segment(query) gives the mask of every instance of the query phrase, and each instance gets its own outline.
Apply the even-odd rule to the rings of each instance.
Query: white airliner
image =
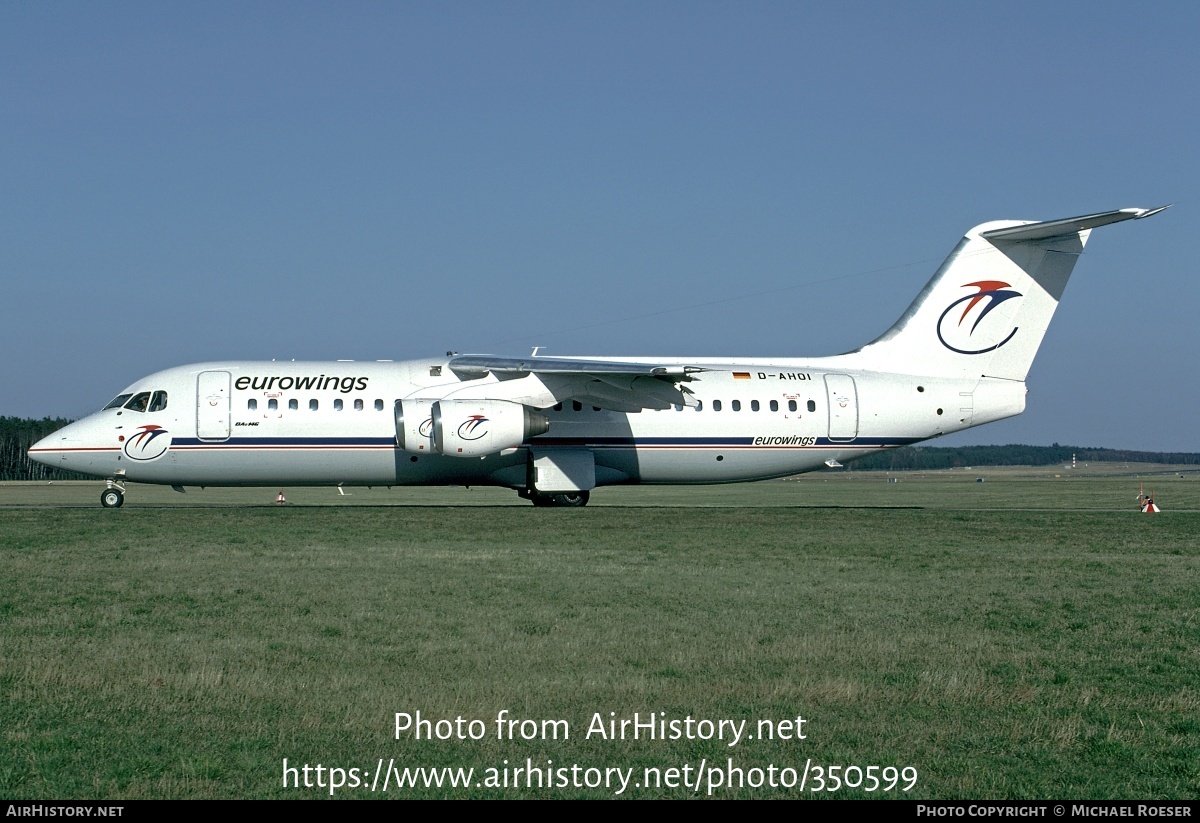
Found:
[[[1026,375],[1091,228],[1154,215],[1162,209],[1125,209],[1048,222],[996,221],[971,228],[897,323],[875,341],[851,353],[821,358],[598,358],[466,355],[402,362],[215,362],[172,368],[138,380],[99,411],[39,441],[29,455],[44,464],[107,479],[101,505],[122,506],[126,481],[184,486],[415,485],[492,485],[508,487],[541,506],[583,506],[594,487],[613,484],[707,484],[758,480],[802,473],[1019,414],[1025,409]]]

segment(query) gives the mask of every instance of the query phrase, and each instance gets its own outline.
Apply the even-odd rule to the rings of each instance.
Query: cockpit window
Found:
[[[163,391],[155,391],[151,399],[148,410],[150,412],[159,412],[165,410],[167,406],[167,392]]]
[[[134,396],[129,402],[125,404],[125,408],[132,411],[143,412],[147,410],[151,396],[151,392],[143,392]]]
[[[105,406],[103,410],[118,408],[122,407],[125,403],[133,395],[129,394],[122,394],[113,399],[110,403]]]

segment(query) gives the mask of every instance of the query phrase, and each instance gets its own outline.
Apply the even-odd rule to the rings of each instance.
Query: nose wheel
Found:
[[[108,508],[118,508],[122,506],[124,501],[124,494],[120,489],[114,488],[108,488],[102,492],[100,500],[103,507]]]

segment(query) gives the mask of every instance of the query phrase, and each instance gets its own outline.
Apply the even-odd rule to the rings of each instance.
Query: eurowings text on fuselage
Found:
[[[512,488],[538,505],[584,505],[592,487],[623,483],[717,483],[747,481],[797,474],[1019,414],[1025,409],[1025,378],[1069,276],[1093,227],[1153,215],[1162,209],[1125,209],[1048,222],[998,221],[971,229],[896,324],[874,342],[848,354],[819,358],[514,358],[467,354],[401,362],[213,362],[168,369],[135,382],[103,409],[35,443],[28,453],[39,462],[106,479],[102,505],[121,506],[127,481],[183,486],[414,485],[496,485]]]

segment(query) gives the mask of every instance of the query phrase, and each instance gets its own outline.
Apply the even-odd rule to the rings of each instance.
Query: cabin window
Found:
[[[582,410],[582,404],[578,401],[572,401],[572,407],[573,411],[578,412]]]
[[[356,411],[360,411],[364,410],[364,404],[363,399],[359,398],[354,400],[354,408]]]
[[[788,400],[788,410],[792,412],[797,411],[797,404],[795,400]]]
[[[268,410],[278,410],[278,401],[275,399],[270,399],[268,402]]]
[[[592,409],[595,412],[597,412],[601,411],[601,408],[597,406],[593,406]]]
[[[298,399],[290,399],[288,405],[289,410],[293,411],[298,410]]]
[[[123,394],[118,396],[108,403],[104,408],[104,410],[123,407],[132,395],[130,394]]]
[[[376,399],[374,403],[374,407],[376,411],[382,411],[384,408],[384,402],[380,399]]]
[[[343,400],[339,398],[334,400],[334,410],[339,411],[343,410]]]
[[[741,410],[741,405],[740,400],[735,399],[731,403],[732,411],[737,412]]]
[[[703,407],[703,401],[697,400],[695,407],[695,410],[698,412],[702,411]]]
[[[252,411],[257,410],[257,400],[252,398],[247,401],[247,409]]]
[[[769,405],[771,412],[777,412],[779,409],[779,405],[777,400],[771,400]]]
[[[715,400],[711,402],[713,411],[718,412],[722,410],[722,400]]]
[[[810,399],[807,403],[807,408],[809,412],[816,412],[816,406],[815,401]]]
[[[563,402],[558,402],[560,403],[556,403],[553,407],[554,411],[562,411],[563,409]]]
[[[684,407],[682,406],[684,405],[676,404],[673,408],[677,411],[682,411]]]
[[[751,410],[755,412],[760,411],[760,403],[756,400],[751,400]]]
[[[317,411],[319,407],[318,399],[310,399],[309,404],[309,411]]]

